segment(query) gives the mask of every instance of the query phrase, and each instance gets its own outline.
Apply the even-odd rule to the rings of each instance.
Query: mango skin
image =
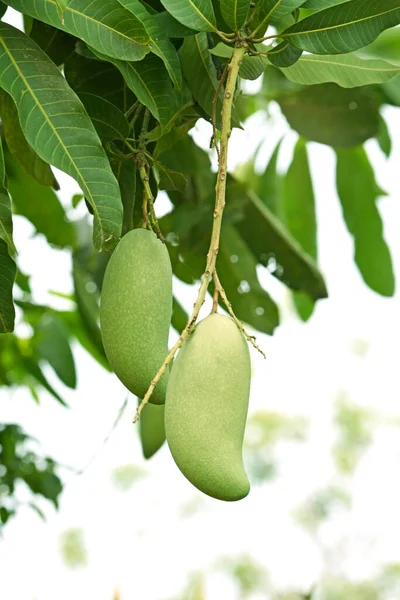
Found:
[[[165,434],[164,419],[164,405],[159,406],[147,403],[142,412],[139,423],[140,429],[140,436],[143,454],[144,458],[149,459],[161,448],[164,443],[166,438]]]
[[[142,398],[168,354],[168,340],[172,311],[172,270],[169,255],[166,247],[153,232],[143,229],[136,229],[127,233],[121,240],[113,252],[106,269],[102,289],[100,311],[100,324],[104,349],[110,365],[123,384],[134,394]],[[153,391],[150,401],[155,404],[164,404],[168,377],[167,371]]]
[[[220,500],[231,501],[242,499],[249,493],[250,485],[244,469],[242,454],[243,440],[248,408],[251,374],[250,354],[246,340],[231,318],[217,313],[209,316],[199,323],[184,344],[176,357],[170,374],[165,407],[165,425],[167,441],[175,462],[183,474],[193,485],[206,494]]]

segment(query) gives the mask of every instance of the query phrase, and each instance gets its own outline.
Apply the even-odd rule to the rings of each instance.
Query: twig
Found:
[[[256,343],[256,338],[247,333],[242,322],[237,318],[233,310],[232,305],[229,300],[224,289],[221,284],[216,270],[214,270],[213,277],[215,286],[215,290],[218,292],[226,306],[228,312],[236,324],[239,329],[245,337],[249,343],[251,343],[256,350],[262,354],[262,355],[266,360],[266,356],[265,354]]]
[[[218,143],[217,138],[217,134],[216,115],[218,99],[225,80],[227,75],[228,68],[227,64],[224,70],[219,81],[212,103],[212,117],[213,135],[211,141],[211,148],[213,144],[217,152],[218,161],[220,160]]]
[[[218,309],[219,289],[216,285],[215,287],[213,297],[213,302],[211,314],[212,314],[216,313]],[[215,278],[216,272],[214,269],[213,278]]]
[[[205,270],[191,316],[185,328],[182,332],[178,340],[168,354],[163,364],[153,379],[142,401],[137,410],[134,422],[138,421],[143,408],[149,400],[154,389],[160,379],[167,369],[177,351],[182,345],[194,327],[201,308],[205,300],[207,289],[214,271],[218,252],[223,213],[225,205],[228,148],[228,144],[231,133],[231,121],[233,100],[240,66],[248,45],[239,44],[235,47],[233,55],[229,64],[227,80],[222,107],[221,122],[221,133],[219,155],[219,164],[217,177],[215,206],[213,215],[214,219]]]

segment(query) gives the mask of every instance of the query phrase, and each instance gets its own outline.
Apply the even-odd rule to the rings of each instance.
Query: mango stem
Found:
[[[204,302],[209,284],[215,268],[219,245],[223,213],[225,206],[228,150],[228,145],[232,127],[231,122],[233,101],[239,72],[243,57],[247,50],[247,43],[237,42],[228,69],[224,97],[222,104],[220,145],[218,156],[218,167],[215,204],[213,216],[214,217],[209,248],[207,255],[206,267],[204,273],[192,313],[186,326],[175,344],[169,352],[162,365],[152,381],[136,412],[133,422],[139,421],[141,412],[149,400],[155,387],[173,359],[177,351],[182,345],[195,325],[201,308]]]
[[[235,314],[231,303],[228,298],[224,289],[221,284],[216,270],[214,270],[213,277],[214,282],[215,286],[215,290],[221,297],[226,307],[229,314],[234,321],[238,328],[244,336],[249,343],[252,344],[255,349],[266,359],[266,355],[258,345],[257,345],[255,336],[251,336],[246,330],[242,322],[237,318]]]

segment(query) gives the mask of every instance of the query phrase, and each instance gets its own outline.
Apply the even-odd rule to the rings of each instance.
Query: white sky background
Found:
[[[400,561],[399,484],[400,431],[387,421],[400,415],[399,347],[400,343],[399,294],[387,300],[367,289],[354,265],[352,241],[345,228],[335,191],[333,153],[324,146],[312,144],[309,151],[317,200],[321,268],[327,280],[330,298],[319,303],[311,320],[305,326],[292,315],[286,290],[260,266],[260,280],[280,303],[283,322],[273,337],[258,335],[258,341],[267,354],[266,362],[251,349],[254,371],[249,412],[260,408],[279,411],[290,416],[303,415],[309,419],[309,438],[304,444],[282,444],[278,446],[280,477],[269,484],[253,487],[248,498],[232,505],[201,496],[179,473],[166,447],[147,464],[142,458],[138,438],[131,423],[136,403],[132,397],[121,422],[104,448],[102,444],[126,395],[116,377],[105,372],[78,345],[74,348],[78,371],[78,391],[63,389],[50,370],[46,372],[71,406],[71,411],[61,407],[45,392],[41,393],[41,405],[37,406],[26,390],[0,391],[1,421],[17,422],[40,441],[43,452],[64,464],[81,469],[97,451],[96,459],[82,476],[63,471],[66,484],[59,513],[42,503],[48,519],[44,524],[30,509],[23,509],[7,527],[0,543],[0,595],[8,600],[111,600],[114,588],[119,587],[122,600],[170,600],[184,587],[189,573],[209,569],[222,554],[233,557],[248,553],[267,570],[273,584],[281,588],[307,588],[325,572],[342,572],[351,578],[372,578],[382,562]],[[363,458],[350,485],[354,501],[350,512],[336,517],[322,528],[322,542],[326,550],[324,561],[317,546],[293,520],[291,511],[313,491],[338,482],[330,452],[334,436],[332,418],[334,402],[342,389],[347,390],[350,401],[375,409],[382,416],[373,445]],[[36,300],[64,308],[65,302],[48,294],[48,289],[71,293],[70,258],[67,252],[52,250],[41,236],[33,237],[33,227],[21,217],[15,217],[15,238],[22,270],[31,275]],[[398,280],[400,276],[400,198],[397,169],[400,162],[400,111],[387,108],[386,114],[395,148],[387,161],[373,140],[367,145],[380,184],[390,194],[378,201]],[[234,131],[230,148],[230,168],[246,160],[265,139],[258,166],[264,167],[276,141],[289,130],[277,108],[268,124],[262,114],[253,115],[243,131]],[[88,566],[74,570],[66,568],[59,551],[60,534],[68,528],[83,528],[88,555]],[[111,475],[114,468],[132,463],[147,470],[147,475],[124,494],[112,485]],[[207,600],[240,600],[230,580],[214,573],[207,583]],[[58,171],[62,200],[67,207],[78,186]],[[189,310],[197,290],[176,281],[176,294]],[[199,144],[207,148],[211,133],[204,123],[199,123],[193,135]],[[367,340],[370,349],[363,360],[352,352],[351,343],[356,339]],[[288,164],[296,136],[290,133],[282,151],[282,168]],[[202,507],[195,516],[182,518],[183,509]],[[158,201],[158,211],[168,211],[168,200]],[[10,8],[5,20],[18,23]],[[80,215],[81,208],[69,213],[73,219]]]

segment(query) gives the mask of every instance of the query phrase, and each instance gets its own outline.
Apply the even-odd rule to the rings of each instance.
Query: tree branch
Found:
[[[173,359],[177,351],[181,347],[196,323],[201,307],[204,303],[208,287],[215,268],[219,245],[223,213],[225,204],[228,150],[228,145],[231,132],[231,122],[233,101],[239,72],[243,56],[247,50],[247,44],[237,43],[229,65],[221,116],[221,130],[219,154],[219,164],[217,176],[215,206],[213,215],[214,219],[205,270],[191,316],[185,328],[182,332],[178,340],[168,354],[163,364],[154,378],[137,410],[134,422],[138,422],[142,410],[149,400],[155,387]]]

